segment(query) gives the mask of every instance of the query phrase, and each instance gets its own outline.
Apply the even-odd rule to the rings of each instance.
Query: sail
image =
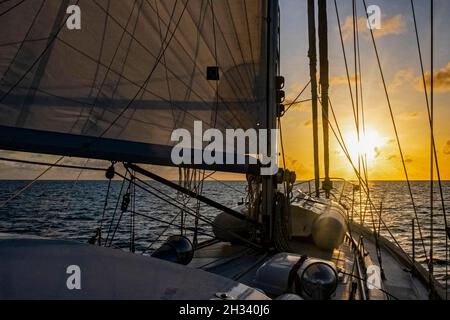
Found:
[[[204,130],[214,128],[221,130],[258,128],[265,122],[267,103],[267,0],[128,0],[124,1],[102,0],[47,0],[25,1],[13,0],[0,3],[0,138],[0,148],[4,149],[164,165],[171,165],[170,152],[175,143],[170,138],[175,129],[186,129],[193,133],[195,121],[202,121]],[[242,171],[246,170],[227,167],[231,171]]]

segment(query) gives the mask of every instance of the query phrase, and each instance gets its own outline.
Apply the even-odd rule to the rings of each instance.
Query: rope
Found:
[[[158,199],[167,203],[181,210],[185,209],[187,214],[191,216],[196,217],[196,213],[192,210],[188,208],[183,208],[183,203],[181,203],[177,200],[165,194],[160,190],[154,187],[147,184],[138,177],[133,177],[138,181],[143,184],[147,186],[148,188],[142,186],[136,183],[136,186],[146,192],[154,196]],[[203,217],[199,217],[199,220],[224,232],[243,242],[252,248],[261,249],[260,246],[238,235],[233,232],[226,229]],[[122,175],[118,174],[120,177],[127,179],[123,175]],[[130,181],[130,179],[126,180]]]
[[[410,0],[414,24],[414,28],[418,52],[422,77],[423,86],[430,126],[431,131],[433,155],[433,160],[431,160],[435,162],[437,177],[438,176],[439,189],[442,208],[444,217],[444,221],[446,230],[448,230],[448,224],[446,208],[444,196],[441,176],[440,171],[439,159],[438,158],[434,132],[433,127],[433,120],[428,92],[428,88],[426,80],[424,65],[422,51],[420,43],[414,0]],[[446,260],[448,261],[448,237],[446,234]],[[448,263],[446,265],[446,288],[448,288]],[[446,291],[446,298],[448,298],[448,291]]]
[[[293,101],[289,104],[284,113],[285,115],[291,108],[291,107],[299,103],[299,100],[300,98],[307,89],[311,83],[311,80],[310,80],[301,91]]]
[[[128,172],[126,172],[125,175],[126,176],[122,176],[123,180],[121,186],[117,199],[115,208],[109,226],[107,236],[105,242],[105,247],[107,246],[110,236],[112,229],[113,223],[114,223],[117,212],[122,194],[123,190],[125,185],[126,179]]]
[[[427,258],[427,252],[423,236],[421,225],[418,218],[418,214],[417,209],[414,198],[407,168],[403,151],[398,132],[397,124],[395,118],[391,102],[385,79],[384,72],[382,67],[377,45],[375,39],[374,34],[372,29],[370,29],[371,38],[374,48],[378,66],[380,73],[387,102],[389,111],[391,118],[394,130],[395,135],[401,158],[404,172],[414,212],[418,224],[418,228],[425,257]],[[364,5],[366,12],[367,20],[369,20],[369,15],[367,9],[366,0],[363,0]]]
[[[353,111],[354,119],[356,125],[358,123],[358,119],[355,107],[355,103],[351,83],[349,69],[345,47],[342,30],[340,17],[338,8],[336,0],[334,0],[336,14],[338,26],[340,37],[341,44],[344,60],[347,78],[350,94]]]
[[[51,165],[40,174],[25,186],[0,204],[0,209],[1,209],[7,206],[10,202],[14,200],[30,188],[42,177],[51,170],[54,166],[54,165]],[[60,161],[61,161],[65,158],[64,157],[60,157],[55,163],[56,166]]]

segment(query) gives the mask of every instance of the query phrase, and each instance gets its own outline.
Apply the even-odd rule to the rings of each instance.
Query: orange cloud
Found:
[[[395,75],[393,80],[389,85],[390,92],[391,91],[395,91],[400,88],[406,83],[411,83],[415,81],[416,77],[412,69],[405,69],[398,71]]]
[[[444,154],[446,155],[450,155],[450,140],[449,140],[444,147]]]
[[[382,23],[381,29],[373,31],[375,38],[382,38],[386,36],[395,35],[400,35],[406,31],[406,22],[405,18],[401,15],[397,15],[389,18],[383,18]],[[353,18],[349,15],[342,26],[342,30],[344,41],[349,41],[353,39]],[[369,38],[370,35],[370,31],[367,26],[367,17],[360,17],[357,21],[359,30],[363,35],[364,37]]]
[[[450,92],[450,61],[446,66],[437,72],[434,76],[434,87],[437,92],[445,93],[446,92]],[[427,87],[429,91],[431,88],[431,72],[427,72],[425,75]],[[417,86],[416,86],[418,90],[423,91],[423,80],[424,79],[421,78],[417,79]]]
[[[332,86],[343,85],[347,85],[348,83],[348,77],[345,75],[340,75],[342,76],[338,76],[332,77],[330,79],[330,85]],[[354,85],[359,78],[357,75],[350,75],[350,83]]]

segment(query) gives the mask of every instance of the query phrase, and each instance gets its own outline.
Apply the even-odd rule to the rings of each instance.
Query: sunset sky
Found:
[[[411,179],[430,179],[430,134],[425,97],[422,82],[410,0],[371,0],[366,3],[380,6],[382,13],[382,29],[375,32],[376,40],[406,161]],[[401,161],[374,51],[369,32],[365,24],[362,1],[357,1],[360,20],[362,76],[367,134],[367,143],[362,148],[368,155],[370,178],[376,180],[400,180],[405,178]],[[450,111],[449,107],[450,89],[450,21],[448,17],[450,10],[450,1],[435,0],[435,114],[436,118],[435,135],[442,175],[443,179],[450,179]],[[283,60],[283,73],[287,79],[289,96],[294,98],[309,80],[307,52],[308,48],[307,40],[306,1],[282,0]],[[340,41],[334,1],[327,1],[329,5],[330,73],[331,81],[330,96],[345,139],[351,153],[356,154],[358,148],[355,125]],[[289,166],[296,170],[301,179],[312,177],[313,162],[312,151],[311,103],[304,103],[290,112],[283,120]],[[415,0],[416,12],[427,77],[430,80],[430,0]],[[352,12],[351,1],[340,0],[338,5],[351,77],[355,78],[353,49]],[[353,172],[332,133],[333,137],[331,147],[331,160],[332,176],[337,177],[354,178]],[[309,88],[303,99],[308,99],[310,95]]]
[[[420,180],[430,179],[430,132],[414,29],[410,0],[367,0],[368,5],[379,5],[382,11],[382,29],[374,32],[376,39],[406,162],[411,179]],[[364,146],[359,148],[368,154],[370,180],[401,180],[405,178],[389,112],[369,32],[365,24],[365,15],[362,2],[358,0],[358,12],[361,35],[361,55],[366,127],[367,136],[363,138]],[[450,108],[448,103],[450,99],[450,0],[435,0],[435,82],[436,86],[435,101],[436,128],[435,133],[442,178],[450,180]],[[280,0],[282,16],[282,74],[286,77],[288,98],[292,100],[309,81],[306,0]],[[356,154],[358,150],[354,120],[338,29],[334,1],[328,1],[330,53],[330,71],[331,81],[330,96],[344,137],[352,155]],[[306,102],[292,108],[282,121],[288,167],[296,171],[299,179],[313,178],[311,104]],[[430,79],[430,8],[428,0],[415,0],[419,32],[428,80]],[[339,0],[338,4],[351,76],[355,80],[351,12],[351,0]],[[331,173],[332,177],[356,178],[352,170],[331,131]],[[43,168],[9,164],[0,162],[0,179],[33,179]],[[49,179],[75,179],[79,172],[55,170],[43,177]],[[28,155],[25,157],[53,162],[57,157]],[[85,172],[81,178],[89,179],[102,178]],[[162,169],[168,177],[174,177],[172,169]],[[301,100],[310,99],[310,89],[308,88]],[[24,154],[8,153],[8,156],[23,158]],[[84,164],[85,161],[71,160],[72,163]],[[236,177],[215,176],[219,178],[235,179]],[[7,153],[1,152],[2,157]]]

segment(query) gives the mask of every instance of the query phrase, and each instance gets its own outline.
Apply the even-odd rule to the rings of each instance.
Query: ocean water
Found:
[[[108,182],[104,181],[39,181],[16,199],[0,209],[0,232],[8,233],[34,235],[57,239],[64,239],[86,242],[95,235],[97,229],[101,227],[103,236],[111,246],[125,249],[129,248],[133,225],[136,253],[150,253],[161,245],[169,235],[179,234],[181,224],[192,227],[195,223],[195,217],[187,215],[181,219],[180,209],[170,205],[156,196],[136,187],[135,197],[130,206],[136,214],[127,213],[122,216],[120,211],[122,196],[129,185],[118,181],[113,181],[107,198]],[[382,217],[386,225],[380,232],[392,241],[391,233],[407,253],[412,254],[412,219],[414,212],[406,182],[370,182],[372,202],[377,208],[383,206]],[[425,254],[417,226],[416,227],[416,259],[426,266],[430,240],[430,182],[412,182],[412,189],[422,232],[423,240],[427,253]],[[436,184],[434,228],[434,253],[436,278],[444,283],[447,276],[445,271],[450,267],[446,258],[444,219],[438,189]],[[242,182],[217,182],[209,181],[204,184],[203,194],[229,207],[236,206],[245,196],[246,184]],[[212,232],[209,223],[219,212],[201,205],[200,210],[203,221],[198,222],[200,233],[198,237],[200,241],[211,238]],[[0,204],[26,185],[27,181],[0,181]],[[359,205],[359,192],[355,192],[356,209],[361,208],[362,214],[353,216],[359,222],[363,216],[367,225],[372,225],[371,211],[365,208],[366,202],[363,194]],[[147,189],[154,188],[173,198],[177,197],[177,193],[154,182],[148,182]],[[444,182],[445,203],[450,209],[450,182]],[[195,201],[190,201],[187,206],[194,208],[198,205]],[[352,198],[352,191],[346,188],[346,194]],[[302,185],[302,190],[308,191],[307,185]],[[186,199],[179,198],[177,203],[182,203]],[[192,237],[193,232],[187,230],[187,235]],[[169,228],[165,222],[174,222]]]

